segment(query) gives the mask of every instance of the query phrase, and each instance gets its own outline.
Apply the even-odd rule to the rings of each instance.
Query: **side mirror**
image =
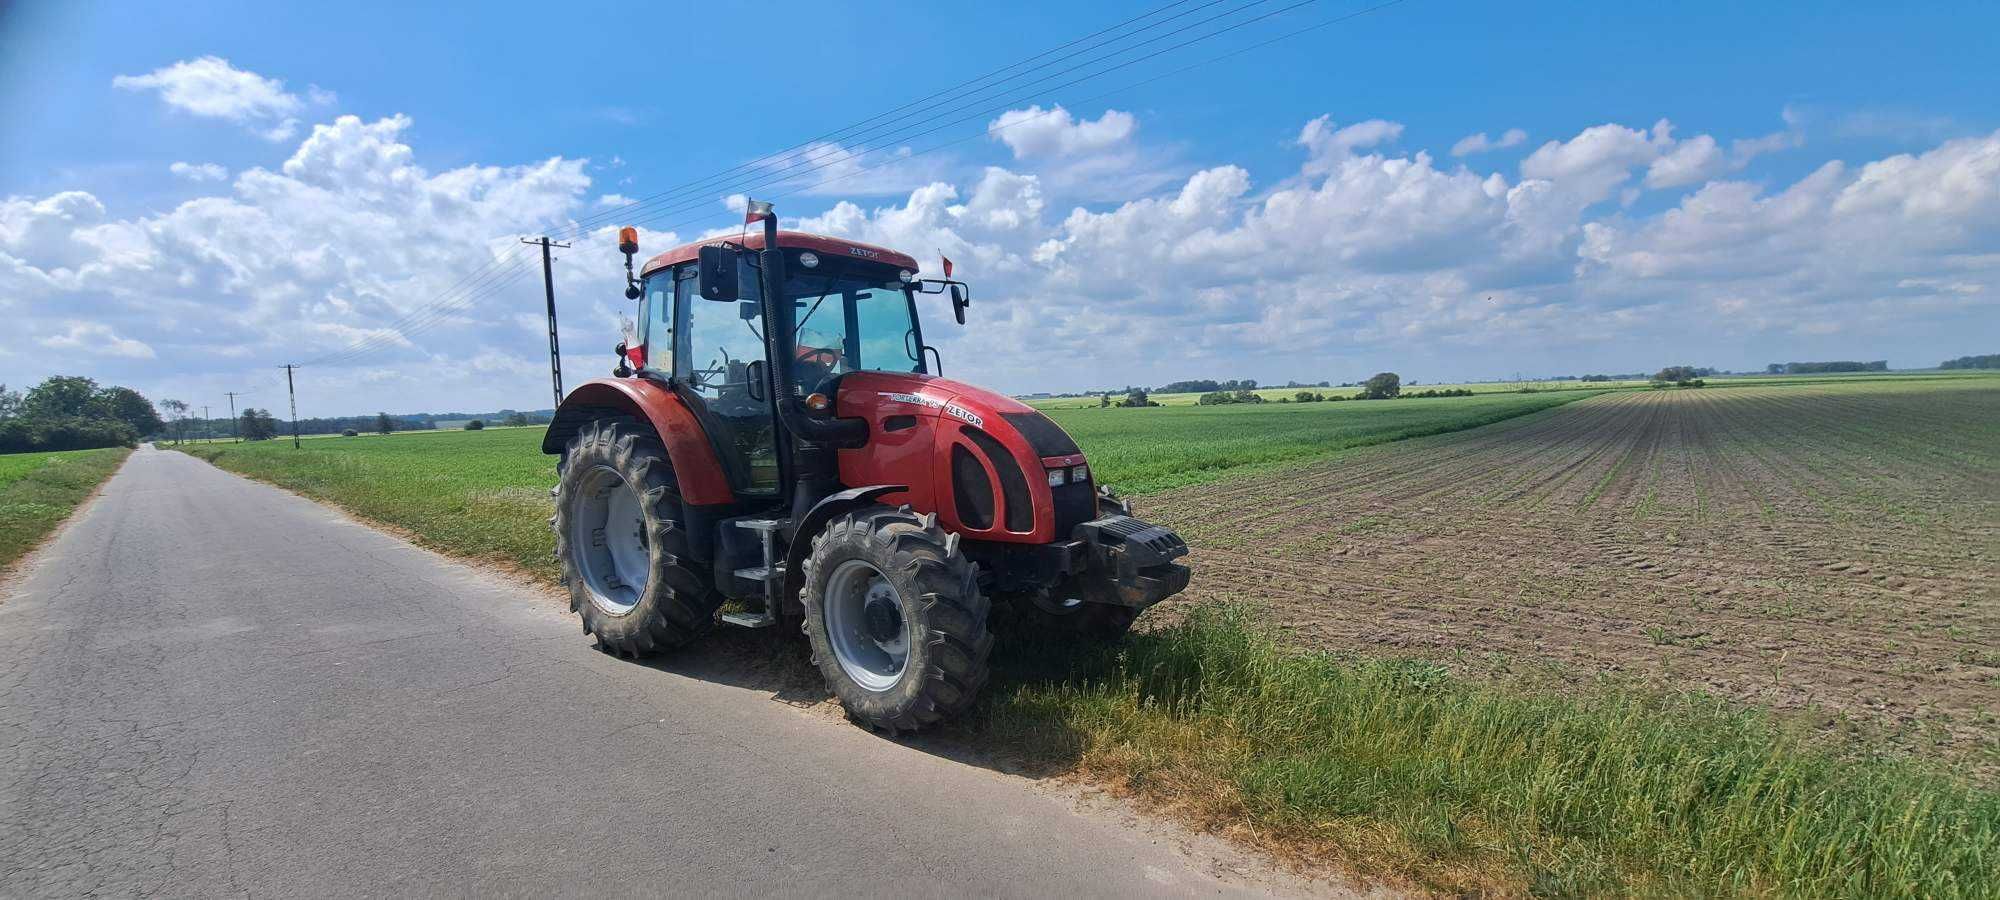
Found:
[[[702,246],[698,252],[698,273],[701,294],[705,299],[713,301],[736,301],[740,295],[738,252],[735,248],[717,244]]]
[[[956,321],[959,325],[964,325],[966,320],[966,309],[969,304],[969,299],[964,285],[960,283],[950,283],[949,291]]]

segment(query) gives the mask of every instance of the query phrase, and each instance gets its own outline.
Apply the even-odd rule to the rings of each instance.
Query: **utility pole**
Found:
[[[230,413],[232,424],[232,434],[236,442],[241,442],[240,431],[240,423],[237,417],[234,404],[234,398],[240,394],[245,392],[225,392],[229,399]]]
[[[204,427],[203,431],[205,439],[212,439],[213,435],[212,423],[212,419],[210,415],[210,406],[206,404],[203,405],[204,415]]]
[[[563,395],[560,366],[557,318],[552,272],[551,247],[569,248],[569,244],[552,242],[546,235],[536,240],[521,239],[522,243],[537,244],[541,247],[544,276],[550,351],[550,365],[555,406],[560,407]]]
[[[301,449],[296,412],[296,401],[293,378],[293,370],[298,367],[293,364],[286,364],[282,367],[287,371],[287,385],[290,404],[290,413],[295,450]]]

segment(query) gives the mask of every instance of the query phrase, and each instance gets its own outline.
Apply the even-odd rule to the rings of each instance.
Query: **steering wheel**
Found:
[[[842,358],[842,352],[836,349],[801,346],[797,349],[796,362],[817,366],[831,371],[836,367]]]

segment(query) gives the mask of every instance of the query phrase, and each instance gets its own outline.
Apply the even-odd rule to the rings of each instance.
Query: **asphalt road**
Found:
[[[929,750],[901,745],[785,702],[720,660],[653,668],[603,656],[546,594],[414,547],[291,494],[228,474],[175,452],[141,449],[57,541],[0,590],[0,897],[167,894],[175,896],[646,893],[650,894],[1110,896],[1291,892],[1307,889],[1218,844]]]

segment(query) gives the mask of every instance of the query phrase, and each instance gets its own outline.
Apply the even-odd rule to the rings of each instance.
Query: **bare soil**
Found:
[[[1217,599],[1257,602],[1297,643],[1319,648],[1431,658],[1463,671],[1558,683],[1637,682],[1772,706],[1822,728],[1888,736],[1898,744],[1959,758],[1991,773],[2000,754],[2000,382],[1947,385],[1839,385],[1614,393],[1472,431],[1376,447],[1284,474],[1196,488],[1152,499],[1142,512],[1178,526],[1194,548],[1195,581],[1185,596],[1148,618],[1171,618],[1177,604]]]

